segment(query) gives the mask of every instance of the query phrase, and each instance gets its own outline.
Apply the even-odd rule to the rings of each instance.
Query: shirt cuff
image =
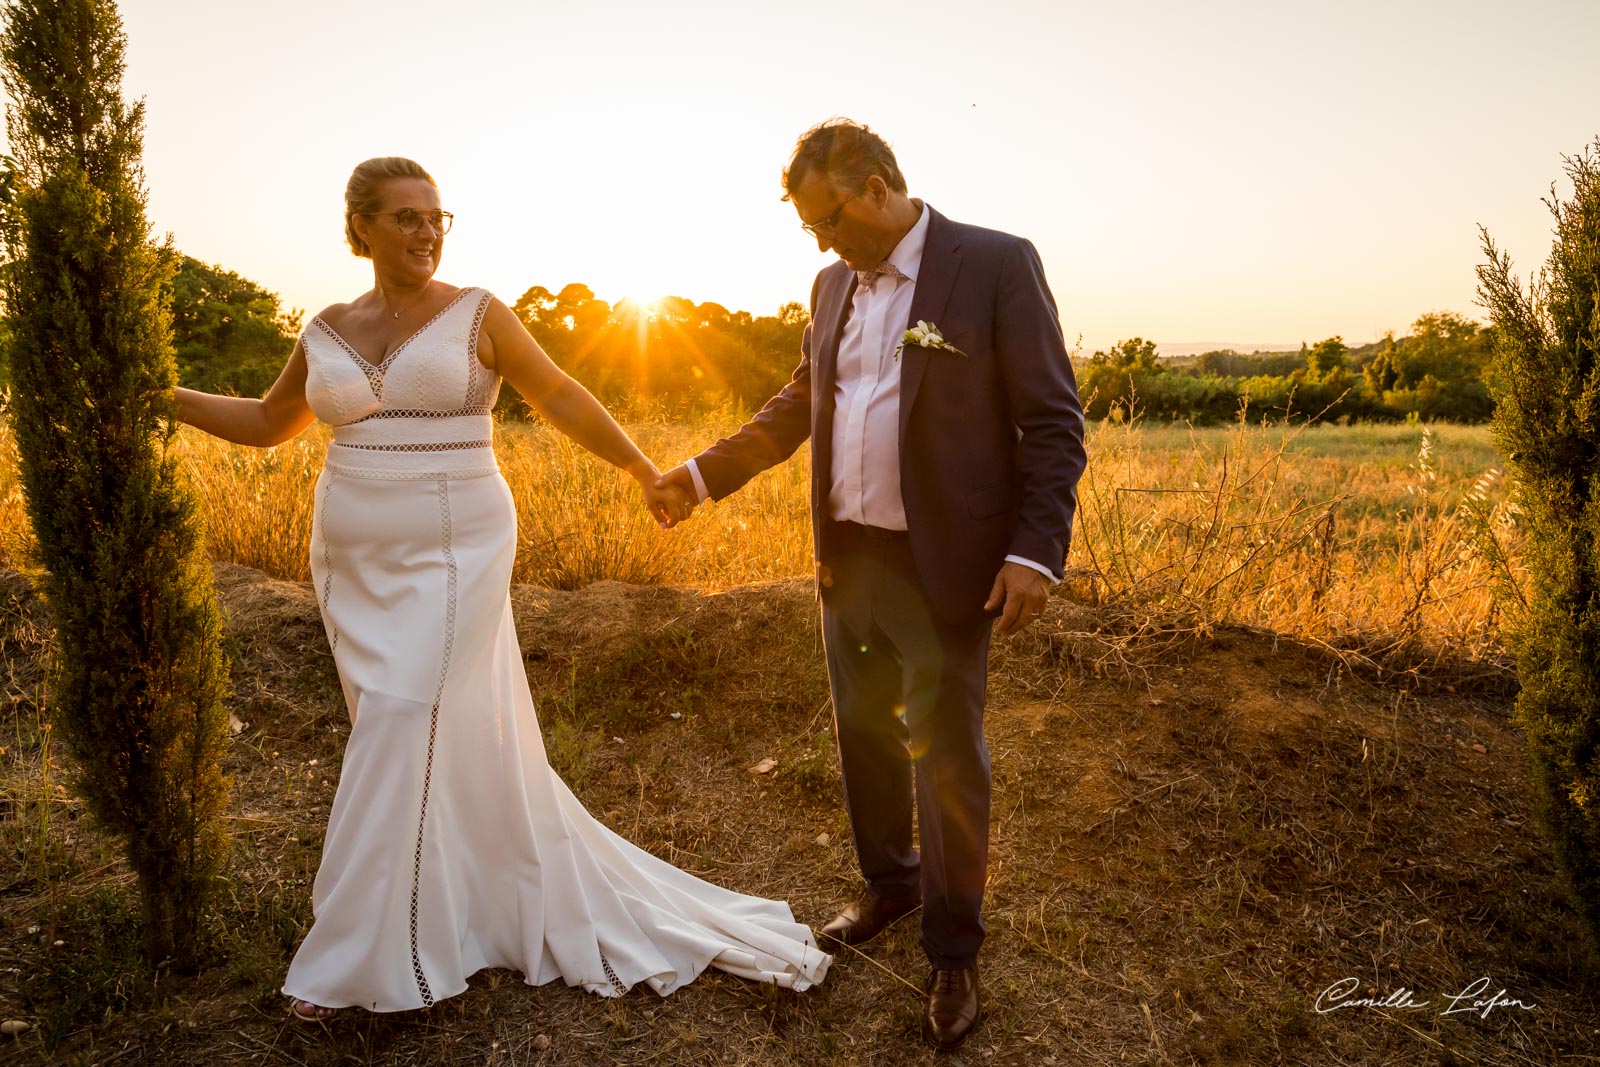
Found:
[[[1048,579],[1052,586],[1059,584],[1059,581],[1049,569],[1029,559],[1013,555],[1008,555],[1005,561],[1022,565],[1038,571]]]
[[[696,504],[704,503],[710,496],[695,460],[691,458],[684,463],[693,481],[697,497]]]

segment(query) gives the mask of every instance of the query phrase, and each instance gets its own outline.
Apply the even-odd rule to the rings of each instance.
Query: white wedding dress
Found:
[[[548,765],[513,625],[509,585],[517,537],[512,499],[495,461],[490,413],[500,381],[476,359],[477,334],[491,296],[468,288],[378,366],[369,365],[319,317],[304,330],[308,403],[334,430],[316,492],[311,558],[313,578],[352,724],[313,894],[314,922],[285,977],[284,993],[319,1005],[387,1012],[424,1007],[465,990],[468,977],[484,967],[514,968],[532,985],[558,979],[603,996],[619,996],[640,981],[665,996],[710,967],[801,991],[822,979],[831,961],[784,902],[744,895],[703,881],[630,844],[591,816]]]

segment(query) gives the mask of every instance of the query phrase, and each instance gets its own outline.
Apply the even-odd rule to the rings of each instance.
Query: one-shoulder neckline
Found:
[[[415,340],[427,331],[466,297],[469,292],[474,292],[476,287],[463,287],[440,310],[425,323],[409,335],[379,363],[373,363],[364,356],[319,314],[312,318],[312,324],[320,326],[322,330],[354,359],[368,376],[383,374],[400,354]]]

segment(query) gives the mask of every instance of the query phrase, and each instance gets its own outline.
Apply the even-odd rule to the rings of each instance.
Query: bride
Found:
[[[822,980],[830,961],[784,903],[736,893],[689,875],[626,841],[594,819],[549,767],[513,627],[509,589],[517,518],[492,448],[492,408],[503,378],[560,431],[634,477],[653,516],[664,525],[686,517],[689,504],[674,490],[656,490],[657,469],[593,397],[552,363],[508,307],[483,289],[454,287],[434,278],[451,220],[427,171],[411,160],[388,156],[359,164],[346,188],[346,238],[355,254],[372,259],[374,287],[349,303],[332,305],[310,320],[277,381],[262,399],[223,397],[180,388],[175,395],[180,420],[231,442],[266,447],[289,440],[317,418],[332,424],[333,439],[316,485],[310,559],[313,581],[352,724],[312,898],[314,923],[294,958],[283,986],[297,1016],[316,1020],[350,1005],[381,1013],[426,1007],[464,990],[469,976],[485,967],[514,967],[533,985],[560,979],[602,996],[619,996],[640,981],[665,996],[710,967],[799,990]]]

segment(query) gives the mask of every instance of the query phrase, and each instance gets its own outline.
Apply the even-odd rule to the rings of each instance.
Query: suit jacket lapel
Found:
[[[831,476],[831,453],[835,404],[834,399],[838,352],[847,311],[857,284],[855,274],[840,264],[839,279],[822,293],[813,324],[812,431],[813,503],[816,514],[821,514]]]
[[[930,218],[910,313],[903,329],[908,329],[921,320],[938,325],[951,295],[961,263],[958,238],[948,221],[929,206]],[[899,438],[903,448],[908,419],[932,352],[919,346],[907,345],[900,351],[902,360],[899,415]]]
[[[831,404],[831,395],[836,373],[838,351],[846,316],[856,285],[855,272],[848,272],[822,296],[818,306],[815,328],[813,361],[817,364],[815,380],[819,388],[824,388],[828,391],[827,403]],[[813,403],[824,398],[814,396]]]

